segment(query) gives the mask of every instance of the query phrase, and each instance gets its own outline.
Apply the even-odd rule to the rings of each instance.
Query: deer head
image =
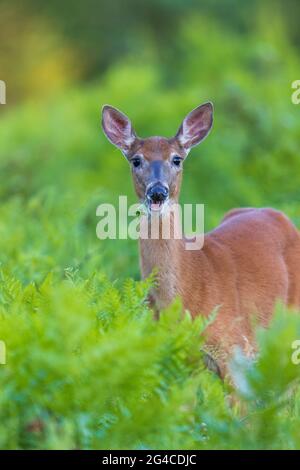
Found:
[[[145,204],[149,213],[161,211],[167,205],[178,201],[181,183],[183,163],[191,148],[201,142],[208,134],[212,126],[213,118],[213,105],[209,102],[196,108],[187,115],[180,126],[175,136],[171,138],[159,137],[151,137],[144,139],[139,138],[136,134],[129,118],[117,109],[106,104],[102,109],[102,124],[103,130],[109,141],[120,149],[130,163],[136,193],[140,201]]]

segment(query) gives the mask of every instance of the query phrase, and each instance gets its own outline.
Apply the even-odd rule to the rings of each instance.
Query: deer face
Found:
[[[144,139],[137,137],[130,121],[123,113],[110,106],[104,106],[102,112],[102,128],[109,141],[120,149],[130,163],[136,193],[140,201],[145,204],[149,212],[161,212],[166,205],[178,201],[181,183],[183,163],[191,148],[201,142],[207,135],[212,127],[213,115],[213,108],[211,103],[207,103],[198,107],[186,116],[174,137],[169,139],[162,137],[151,137]]]

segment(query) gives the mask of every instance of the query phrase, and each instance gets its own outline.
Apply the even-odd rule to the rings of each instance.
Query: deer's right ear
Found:
[[[108,105],[104,105],[102,109],[102,127],[105,134],[111,143],[118,147],[126,154],[129,150],[136,138],[136,135],[134,131],[131,123],[128,117],[118,110]]]

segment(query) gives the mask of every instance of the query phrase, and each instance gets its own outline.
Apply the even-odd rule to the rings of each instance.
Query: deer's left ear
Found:
[[[103,130],[109,141],[119,148],[126,154],[129,150],[136,138],[136,135],[132,126],[131,122],[127,116],[117,109],[109,105],[105,105],[102,109],[102,126]]]
[[[196,145],[200,143],[208,134],[212,127],[213,119],[213,106],[211,102],[208,102],[196,108],[187,115],[183,121],[176,135],[180,145],[187,150]]]

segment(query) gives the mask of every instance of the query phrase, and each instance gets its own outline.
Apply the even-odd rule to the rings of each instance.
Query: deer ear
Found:
[[[196,108],[187,115],[183,121],[176,135],[180,145],[187,150],[196,145],[200,143],[208,134],[212,126],[213,120],[213,107],[212,103],[208,102]]]
[[[128,117],[118,110],[108,105],[104,105],[102,109],[102,127],[105,134],[111,143],[118,147],[126,154],[129,150],[136,138],[136,135],[134,131],[131,123]]]

